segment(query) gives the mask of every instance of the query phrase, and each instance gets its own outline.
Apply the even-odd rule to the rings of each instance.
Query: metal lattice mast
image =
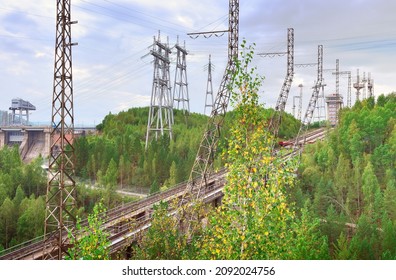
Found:
[[[318,61],[317,78],[315,86],[313,88],[313,92],[312,94],[305,114],[300,129],[296,138],[294,146],[297,147],[300,139],[300,136],[304,134],[312,120],[312,119],[318,98],[320,89],[322,88],[323,76],[323,45],[319,45],[318,48]]]
[[[370,98],[374,96],[374,82],[372,78],[371,80],[371,74],[369,71],[368,76],[367,84],[368,92],[368,97]]]
[[[319,90],[316,106],[316,113],[317,111],[316,121],[319,122],[326,119],[325,102],[325,100],[324,87],[327,85],[322,83],[321,85],[320,92]]]
[[[168,43],[165,44],[160,42],[160,34],[159,32],[157,40],[154,35],[154,41],[153,48],[150,53],[154,58],[153,82],[147,129],[145,147],[147,150],[151,132],[155,133],[155,139],[158,139],[159,134],[164,135],[167,131],[172,140],[173,102],[171,96],[170,75],[170,57],[171,51]]]
[[[75,207],[75,182],[73,178],[75,172],[74,167],[74,150],[73,146],[74,132],[73,95],[72,70],[72,46],[77,44],[71,43],[71,25],[75,23],[71,21],[70,6],[70,0],[57,0],[56,35],[54,75],[54,79],[52,105],[52,117],[51,122],[52,128],[49,161],[49,170],[46,201],[45,233],[46,237],[44,250],[45,254],[48,259],[61,259],[68,247],[68,233],[73,234],[75,223],[74,211]]]
[[[336,73],[335,71],[336,79],[336,94],[338,97],[339,93],[339,78],[340,74],[339,67],[339,59],[336,59]]]
[[[309,102],[307,110],[304,117],[303,122],[304,125],[308,125],[311,123],[315,107],[316,107],[317,99],[318,101],[319,92],[322,86],[323,76],[323,45],[319,45],[318,48],[318,61],[317,78],[315,86],[313,88],[313,92]]]
[[[269,127],[270,131],[272,131],[276,139],[279,129],[281,122],[283,112],[284,112],[290,89],[293,80],[294,72],[294,28],[288,28],[287,40],[288,44],[287,49],[287,71],[285,79],[281,89],[281,91],[276,104],[275,108],[276,112],[272,118]]]
[[[302,106],[303,90],[303,86],[301,83],[298,87],[300,88],[299,103],[298,108],[298,112],[297,119],[301,121],[302,113]]]
[[[351,71],[346,71],[348,76],[348,85],[347,100],[347,106],[350,107],[351,107],[351,95],[352,97],[351,89],[351,85],[352,81],[351,76]]]
[[[351,107],[351,71],[337,71],[337,72],[333,72],[334,75],[337,75],[338,72],[338,76],[339,75],[348,75],[348,80],[347,97],[347,106],[350,107]]]
[[[294,100],[301,98],[298,96],[293,96],[293,100],[292,113],[295,118],[297,118],[296,112],[295,108],[296,110],[296,101]]]
[[[356,83],[353,84],[353,86],[356,90],[356,101],[359,101],[360,99],[360,91],[363,87],[364,89],[364,82],[363,84],[360,80],[359,69],[357,69],[357,79]]]
[[[231,93],[229,88],[229,84],[235,71],[235,61],[238,57],[239,33],[239,0],[229,0],[229,23],[228,30],[222,31],[195,33],[190,33],[189,36],[195,36],[228,32],[228,61],[213,107],[210,118],[200,144],[191,172],[185,192],[180,202],[181,205],[191,200],[199,197],[202,189],[206,187],[208,178],[212,171],[214,158],[214,155],[220,135],[228,105]]]
[[[208,75],[206,91],[205,102],[204,114],[206,114],[206,109],[208,108],[209,110],[209,114],[212,110],[214,101],[213,93],[212,74],[212,70],[213,66],[211,60],[211,55],[209,55],[209,62],[207,66]]]
[[[366,92],[367,94],[366,89],[367,80],[366,77],[366,72],[363,72],[363,77],[362,81],[363,85],[363,96],[362,98],[363,100],[366,99]]]
[[[177,52],[176,67],[174,85],[173,101],[177,103],[177,109],[180,109],[180,104],[181,102],[181,110],[185,113],[190,114],[189,98],[188,87],[187,76],[186,67],[187,69],[186,61],[187,51],[184,45],[182,48],[179,44],[179,41],[175,46]],[[172,107],[175,108],[175,106]]]
[[[337,58],[336,63],[336,72],[331,73],[334,75],[336,75],[336,95],[338,96],[340,95],[339,90],[339,76],[342,75],[348,75],[348,79],[347,98],[347,107],[351,107],[351,71],[340,71],[339,68],[339,61]]]

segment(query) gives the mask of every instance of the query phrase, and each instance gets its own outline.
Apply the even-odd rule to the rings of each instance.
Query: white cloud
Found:
[[[48,54],[43,52],[37,51],[35,53],[35,58],[39,58],[43,57],[47,55]]]

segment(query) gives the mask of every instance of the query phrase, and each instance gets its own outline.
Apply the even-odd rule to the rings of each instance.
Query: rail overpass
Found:
[[[163,201],[170,201],[181,198],[187,186],[187,182],[179,184],[168,190],[150,196],[136,202],[130,203],[111,209],[106,213],[104,222],[102,226],[105,231],[109,233],[110,245],[110,252],[114,255],[122,249],[133,243],[146,229],[150,227],[153,206]],[[48,252],[44,250],[44,236],[38,238],[8,249],[2,252],[3,254],[0,258],[0,260],[26,260],[43,259]],[[201,197],[204,203],[216,206],[220,204],[223,194],[223,189],[227,172],[224,168],[210,177]],[[325,137],[326,132],[323,128],[311,132],[305,135],[305,143],[312,143]],[[283,156],[284,160],[296,155],[300,150],[291,150]],[[51,240],[46,241],[51,243]]]

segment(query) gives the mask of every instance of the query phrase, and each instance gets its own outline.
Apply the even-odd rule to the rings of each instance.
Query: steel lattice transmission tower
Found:
[[[368,98],[370,98],[374,96],[374,81],[375,80],[371,79],[371,74],[369,71],[368,76],[367,84],[368,92]]]
[[[206,110],[207,108],[209,109],[209,113],[211,113],[213,107],[214,99],[213,92],[212,75],[212,71],[214,67],[214,66],[211,61],[211,55],[209,55],[209,62],[207,65],[208,76],[207,83],[206,91],[205,102],[204,114],[206,114]]]
[[[303,85],[301,84],[300,83],[298,87],[300,88],[299,95],[293,97],[293,116],[297,119],[301,121],[302,102],[303,92]],[[299,99],[297,115],[295,113],[295,107],[296,107],[295,103],[295,99]]]
[[[318,94],[318,96],[316,104],[316,112],[317,114],[315,118],[317,122],[319,122],[323,120],[326,120],[326,113],[324,88],[327,85],[323,83],[321,84],[321,88]]]
[[[360,99],[360,90],[364,88],[365,86],[364,82],[363,82],[360,80],[359,69],[357,69],[357,79],[356,83],[353,84],[353,86],[356,90],[356,101],[359,101]]]
[[[186,70],[187,68],[186,61],[187,51],[184,43],[184,47],[180,46],[178,42],[175,46],[177,52],[176,67],[174,85],[173,102],[177,102],[177,109],[180,109],[180,104],[181,102],[181,110],[185,113],[190,114],[189,97],[188,89],[187,74]],[[173,108],[176,108],[174,105]]]
[[[350,107],[351,107],[351,71],[340,71],[339,66],[339,59],[336,59],[336,71],[331,74],[336,75],[336,94],[337,96],[340,95],[339,84],[339,79],[340,75],[348,75],[348,79],[347,98],[347,106]]]
[[[351,71],[344,71],[340,73],[343,74],[347,74],[348,76],[348,83],[347,100],[347,106],[349,107],[353,106],[351,104],[351,95],[352,97],[351,88],[351,83],[352,85],[351,79],[352,81],[351,76]]]
[[[323,77],[323,45],[319,45],[318,48],[318,61],[317,78],[315,86],[313,88],[313,92],[309,102],[307,110],[304,117],[303,122],[304,125],[308,125],[311,123],[315,107],[319,96],[319,92],[322,87]]]
[[[314,87],[313,88],[313,92],[308,105],[307,110],[304,116],[300,129],[296,138],[296,140],[294,146],[297,147],[299,140],[301,135],[303,135],[307,128],[310,123],[311,123],[314,112],[319,95],[319,92],[322,87],[323,79],[323,45],[319,45],[318,48],[318,61],[317,66],[318,64],[317,73],[317,79]]]
[[[299,96],[293,96],[293,101],[292,112],[293,118],[294,116],[297,120],[296,110],[295,112],[296,106],[296,99],[298,99],[301,97]]]
[[[260,53],[257,55],[264,56],[273,56],[277,55],[279,56],[287,54],[287,71],[286,76],[279,95],[275,108],[275,112],[270,122],[269,128],[273,133],[276,139],[278,133],[280,124],[281,124],[282,115],[284,111],[290,90],[291,85],[293,80],[294,72],[294,28],[288,28],[287,41],[287,52],[271,53]]]
[[[201,190],[207,186],[207,180],[212,171],[213,166],[214,156],[227,109],[231,93],[229,86],[235,71],[235,61],[238,57],[239,33],[239,0],[229,0],[229,21],[228,30],[221,31],[194,33],[190,33],[189,36],[209,35],[228,32],[228,61],[213,107],[206,129],[202,138],[190,175],[185,192],[180,201],[180,206],[192,200],[200,197]]]
[[[173,102],[171,94],[170,77],[170,57],[171,51],[169,47],[169,43],[161,43],[160,38],[160,34],[159,32],[157,40],[154,35],[154,41],[153,48],[150,53],[154,58],[154,67],[152,91],[149,113],[148,123],[147,127],[145,148],[147,149],[150,138],[150,132],[154,132],[156,140],[159,134],[164,135],[167,131],[172,140]]]
[[[336,71],[331,74],[336,75],[336,94],[338,97],[339,93],[339,76],[342,75],[348,75],[348,79],[347,98],[347,107],[351,107],[351,71],[340,71],[339,68],[339,59],[336,59]]]
[[[46,201],[45,236],[45,254],[48,259],[61,259],[68,247],[68,233],[73,233],[75,225],[74,208],[75,210],[75,182],[73,178],[75,172],[74,165],[74,150],[73,146],[74,132],[73,95],[72,68],[72,46],[77,44],[71,42],[71,25],[75,23],[71,21],[71,9],[70,0],[57,0],[55,59],[51,126],[52,124],[49,164],[49,170]]]

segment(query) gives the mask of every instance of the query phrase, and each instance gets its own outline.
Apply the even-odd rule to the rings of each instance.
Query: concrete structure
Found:
[[[8,126],[11,118],[8,112],[9,111],[0,111],[0,126]]]
[[[51,126],[0,126],[0,149],[6,145],[11,146],[18,145],[22,161],[29,162],[40,155],[45,158],[49,156],[51,136]],[[95,134],[96,129],[93,127],[74,128],[74,138],[82,137],[88,134]],[[54,142],[59,139],[59,134],[53,134],[56,136],[51,140]],[[71,135],[64,136],[72,143],[72,139]]]
[[[29,111],[34,110],[36,110],[36,107],[29,102],[24,100],[20,98],[15,98],[13,99],[12,100],[11,107],[8,109],[12,111],[11,117],[12,115],[11,123],[14,125],[29,125]],[[16,114],[16,112],[17,111],[20,113]],[[25,119],[22,118],[25,117]]]
[[[331,94],[326,96],[327,110],[328,121],[329,121],[332,126],[335,126],[338,122],[338,113],[341,108],[342,108],[343,102],[343,97],[340,95],[335,94]]]
[[[50,127],[40,127],[23,126],[19,127],[0,127],[0,148],[6,145],[10,146],[17,145],[19,146],[19,150],[21,157],[25,162],[29,162],[40,155],[44,157],[47,157],[49,153],[50,137]]]

